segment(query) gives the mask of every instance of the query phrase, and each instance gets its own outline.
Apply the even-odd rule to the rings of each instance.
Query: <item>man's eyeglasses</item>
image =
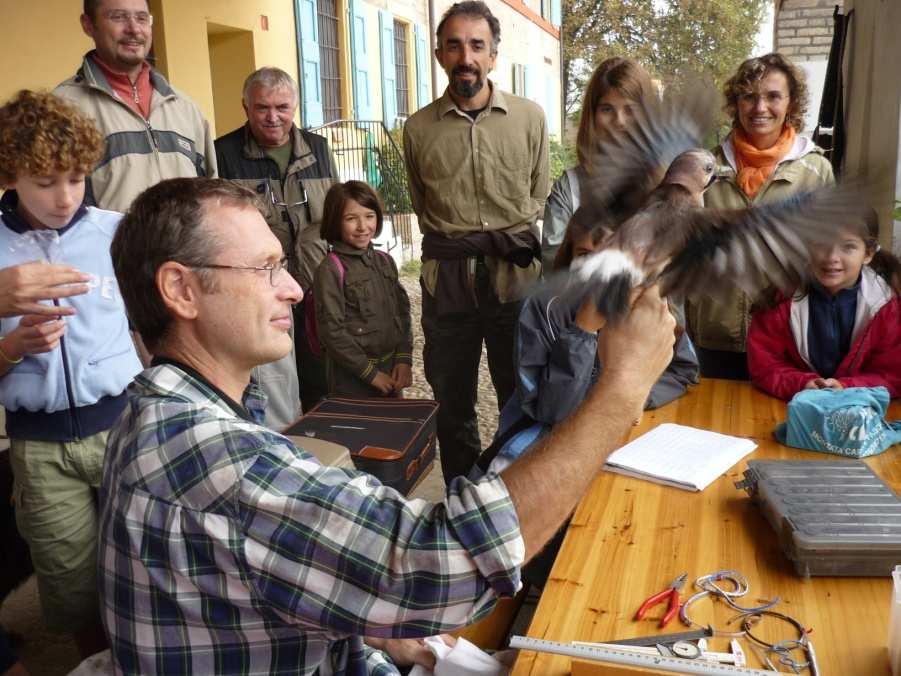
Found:
[[[194,264],[187,266],[192,268],[207,269],[218,269],[264,271],[268,271],[270,284],[274,287],[277,286],[278,277],[281,272],[287,269],[288,258],[284,257],[278,262],[262,266],[241,266],[217,264]]]
[[[110,21],[117,24],[124,25],[133,21],[140,26],[152,27],[153,21],[153,16],[147,12],[133,12],[125,10],[112,10],[105,13],[105,17]]]

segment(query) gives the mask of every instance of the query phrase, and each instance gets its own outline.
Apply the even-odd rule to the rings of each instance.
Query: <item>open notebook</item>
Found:
[[[610,455],[605,466],[607,470],[688,490],[702,490],[715,479],[756,448],[756,443],[750,440],[672,423],[664,423],[630,442]]]

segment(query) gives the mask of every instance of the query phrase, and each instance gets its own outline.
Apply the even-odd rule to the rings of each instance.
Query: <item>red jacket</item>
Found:
[[[863,387],[886,386],[892,398],[901,396],[901,301],[878,275],[865,265],[858,294],[858,307],[851,347],[833,375],[844,387]],[[747,354],[751,380],[760,388],[782,400],[789,400],[811,380],[820,377],[809,363],[806,339],[809,315],[808,298],[787,298],[771,309],[759,311],[753,315],[748,335]]]

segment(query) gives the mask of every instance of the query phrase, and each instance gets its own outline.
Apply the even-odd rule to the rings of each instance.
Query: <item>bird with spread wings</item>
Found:
[[[826,187],[779,202],[739,209],[708,209],[703,206],[703,192],[725,173],[711,153],[700,147],[713,125],[714,100],[709,87],[695,86],[676,95],[641,102],[630,127],[604,136],[593,154],[596,159],[581,187],[583,201],[572,217],[585,230],[601,229],[599,251],[575,261],[568,272],[550,276],[549,284],[560,287],[560,295],[576,307],[590,297],[610,323],[626,315],[634,287],[659,283],[662,295],[685,298],[707,295],[718,301],[734,284],[753,297],[769,287],[791,290],[807,275],[812,245],[833,241],[841,229],[864,219],[865,211],[859,183]]]

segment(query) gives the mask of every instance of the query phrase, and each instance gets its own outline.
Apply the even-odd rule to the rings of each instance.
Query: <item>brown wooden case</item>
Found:
[[[406,495],[433,467],[436,450],[436,414],[439,404],[433,400],[373,398],[356,399],[335,397],[324,399],[285,431],[285,435],[319,438],[346,446],[357,469],[373,474],[383,483]]]

